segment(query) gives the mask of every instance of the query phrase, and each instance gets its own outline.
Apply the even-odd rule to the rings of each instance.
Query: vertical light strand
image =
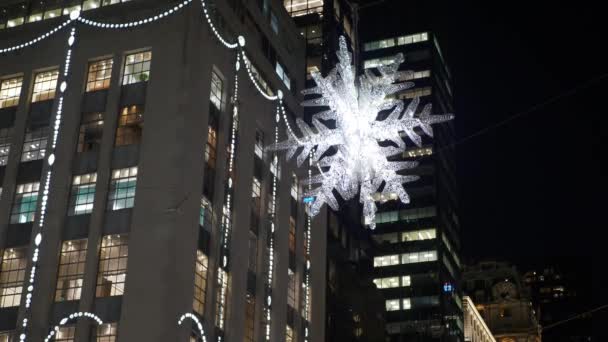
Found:
[[[309,341],[309,319],[310,311],[309,313],[310,303],[310,273],[311,263],[310,261],[311,251],[310,247],[311,243],[311,223],[312,219],[307,210],[305,210],[306,220],[306,252],[307,258],[306,258],[305,281],[305,324],[304,341],[307,342]],[[314,158],[314,148],[309,152],[308,179],[308,191],[310,192],[312,189],[312,184],[309,179],[312,179],[312,165]],[[305,205],[310,206],[312,202],[309,202]]]
[[[36,272],[40,250],[40,245],[42,241],[46,211],[48,201],[53,169],[53,165],[55,161],[55,149],[61,123],[64,97],[67,89],[73,48],[76,38],[76,27],[72,26],[67,42],[68,44],[62,74],[62,79],[59,88],[55,118],[50,152],[47,158],[48,167],[43,182],[43,194],[39,210],[37,233],[34,240],[35,245],[31,259],[32,264],[30,272],[29,282],[26,291],[25,308],[21,325],[21,333],[18,341],[25,342],[28,332],[28,317],[32,314],[30,309],[36,277]],[[75,21],[80,15],[80,11],[75,11],[70,14],[70,18]]]
[[[266,302],[266,320],[265,335],[266,341],[270,341],[271,329],[272,296],[272,294],[274,267],[274,241],[275,227],[277,222],[276,207],[277,184],[279,168],[278,165],[278,154],[275,150],[272,157],[271,166],[275,168],[274,172],[270,172],[274,175],[272,181],[271,207],[269,220],[270,226],[268,241],[268,246],[269,250],[268,255],[268,271],[267,275]],[[278,143],[280,114],[282,103],[282,93],[279,89],[278,96],[278,100],[275,117],[274,144]]]
[[[240,68],[240,53],[237,52],[235,66],[234,85],[232,119],[230,135],[230,142],[227,172],[228,177],[224,204],[222,209],[221,232],[220,263],[217,274],[217,282],[219,293],[218,299],[217,325],[223,331],[225,327],[227,298],[230,258],[230,247],[232,216],[232,202],[234,183],[233,174],[237,141],[236,143],[239,118],[239,103],[238,99],[239,83],[238,75]],[[217,338],[218,342],[222,341],[223,337],[220,333]],[[243,47],[245,41],[239,37],[239,42]]]

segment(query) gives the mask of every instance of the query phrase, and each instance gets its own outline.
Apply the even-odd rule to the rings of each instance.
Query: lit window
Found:
[[[97,326],[96,333],[96,342],[115,342],[117,338],[117,324],[115,323],[108,323]]]
[[[399,263],[399,255],[388,255],[386,256],[374,257],[374,267],[382,267],[387,266],[398,265]]]
[[[118,169],[112,171],[112,180],[111,180],[108,198],[108,210],[118,210],[127,208],[131,208],[134,206],[137,178],[138,167],[132,167],[130,168]]]
[[[77,152],[80,153],[90,151],[96,151],[100,149],[103,131],[104,117],[104,113],[83,113],[80,125],[77,148]]]
[[[103,237],[100,253],[96,290],[96,297],[120,296],[124,294],[124,290],[126,278],[128,251],[128,237],[125,235],[109,235]]]
[[[403,310],[407,310],[411,309],[411,300],[409,298],[405,298],[401,300],[403,301],[402,302]]]
[[[122,108],[119,119],[116,133],[115,144],[116,146],[120,146],[134,144],[140,144],[143,132],[143,119],[144,111],[143,106],[134,105]]]
[[[292,17],[306,15],[306,14],[317,13],[321,16],[323,15],[323,10],[324,0],[284,0],[284,5],[287,11]]]
[[[379,289],[390,288],[395,288],[400,287],[399,281],[399,277],[389,277],[385,278],[378,278],[373,280],[373,281]]]
[[[399,301],[399,299],[393,299],[389,300],[386,300],[385,303],[386,311],[395,311],[400,310]]]
[[[83,11],[85,11],[95,9],[100,7],[100,0],[85,0],[83,4]]]
[[[49,132],[50,130],[48,126],[34,129],[27,128],[23,145],[21,160],[23,162],[42,159],[45,157],[46,150],[48,139]]]
[[[279,163],[278,165],[278,160],[277,158],[273,158],[273,159],[270,166],[270,171],[273,175],[274,176],[278,178],[276,179],[280,179],[280,171],[281,171]]]
[[[63,242],[61,251],[55,296],[55,301],[62,301],[79,300],[81,297],[81,293],[85,268],[85,264],[87,249],[87,239],[82,239]]]
[[[291,195],[293,199],[298,200],[299,196],[299,185],[297,176],[294,173],[292,176]]]
[[[52,19],[60,16],[61,14],[61,9],[59,8],[55,9],[47,10],[44,12],[44,18],[45,20],[50,19]]]
[[[43,19],[43,14],[41,13],[33,13],[28,16],[27,21],[28,23],[40,21]]]
[[[248,292],[246,295],[245,321],[245,333],[244,342],[254,342],[255,312],[255,296]]]
[[[32,222],[34,221],[38,198],[39,186],[39,182],[35,182],[33,183],[21,184],[17,186],[17,190],[15,195],[11,212],[11,216],[10,223],[21,223]]]
[[[432,261],[436,261],[437,259],[437,255],[436,251],[427,251],[423,252],[419,252],[409,253],[402,254],[402,263],[404,264],[424,262]]]
[[[402,241],[406,242],[422,240],[435,239],[436,237],[436,229],[427,229],[423,230],[419,230],[407,232],[402,233]]]
[[[149,78],[150,74],[151,54],[152,56],[151,50],[146,52],[136,53],[128,55],[126,57],[122,84],[125,85],[142,82],[147,82]]]
[[[277,60],[275,69],[276,73],[283,82],[288,89],[291,89],[291,82],[289,77],[283,66],[282,66]]]
[[[18,248],[10,248],[3,251],[0,267],[0,308],[19,306],[23,289],[24,282],[27,263],[26,253],[27,251],[27,247],[22,247]]]
[[[89,173],[91,174],[86,174],[74,176],[72,184],[72,188],[70,198],[68,215],[74,215],[87,214],[92,212],[94,203],[96,181],[97,173]]]
[[[0,332],[0,342],[10,342],[11,340],[12,332],[8,331],[2,331],[4,332]],[[0,28],[2,28],[2,26],[0,23]]]
[[[0,108],[14,107],[18,105],[22,86],[23,78],[21,77],[16,77],[14,78],[1,80],[0,87]]]
[[[264,147],[263,134],[260,130],[256,130],[256,138],[255,142],[254,151],[255,155],[261,159],[263,159]]]
[[[107,59],[89,63],[86,91],[88,92],[105,89],[109,88],[111,79],[113,60],[111,59]]]
[[[32,102],[36,102],[54,99],[56,90],[59,71],[57,70],[47,72],[43,72],[36,74],[35,78],[32,98]]]
[[[294,270],[293,272],[291,268],[288,268],[288,283],[287,304],[293,308],[295,308],[296,299],[295,296],[295,287],[296,282]]]
[[[10,28],[18,26],[23,24],[24,22],[24,17],[20,17],[16,18],[13,18],[8,20],[7,23],[7,27]]]
[[[56,334],[54,340],[57,342],[74,342],[75,340],[75,327],[73,326],[61,326],[56,332]]]
[[[401,282],[402,286],[411,286],[411,276],[402,276],[401,278]]]
[[[212,205],[203,195],[201,198],[199,217],[199,225],[203,227],[206,231],[211,231],[212,227],[213,213]]]
[[[207,274],[208,268],[208,257],[201,251],[197,249],[197,257],[195,269],[194,293],[193,302],[193,309],[197,314],[203,315],[204,311],[205,301],[206,297]]]
[[[8,165],[7,164],[10,151],[12,136],[12,128],[2,128],[0,131],[0,166]]]
[[[221,111],[223,107],[223,81],[221,77],[214,71],[213,71],[211,75],[211,82],[210,99],[211,103],[215,106],[216,109]]]
[[[63,10],[63,15],[71,15],[69,14],[75,11],[79,11],[81,10],[81,6],[79,5],[74,5],[76,6],[65,7]]]
[[[216,157],[217,136],[217,132],[213,127],[209,126],[208,129],[208,137],[206,146],[205,151],[205,160],[207,165],[214,168],[217,156]]]
[[[294,340],[294,334],[292,326],[286,325],[286,335],[285,342],[293,342]]]

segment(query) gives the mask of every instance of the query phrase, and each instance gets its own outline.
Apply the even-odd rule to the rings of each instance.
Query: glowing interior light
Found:
[[[314,196],[315,200],[307,208],[309,215],[316,216],[324,202],[338,211],[338,201],[332,192],[336,190],[343,199],[348,200],[360,194],[359,200],[363,205],[364,220],[373,228],[376,208],[372,195],[382,188],[383,194],[395,193],[403,203],[409,203],[409,197],[402,184],[417,180],[418,176],[397,174],[400,170],[416,168],[417,163],[412,161],[390,162],[387,157],[402,153],[407,148],[401,133],[406,134],[414,144],[421,146],[421,136],[413,129],[420,128],[426,135],[433,136],[431,124],[452,120],[453,115],[431,115],[431,104],[426,105],[421,112],[417,113],[419,98],[414,98],[406,108],[401,100],[389,96],[413,86],[412,82],[394,83],[413,72],[397,70],[403,61],[403,55],[397,55],[393,64],[378,67],[379,76],[370,71],[358,77],[344,37],[340,37],[340,47],[337,53],[339,64],[324,78],[317,71],[311,74],[317,86],[303,91],[305,95],[321,95],[303,102],[302,106],[325,107],[330,108],[313,116],[311,127],[302,120],[296,119],[302,135],[301,139],[291,134],[288,140],[274,145],[271,149],[288,150],[287,157],[291,158],[299,152],[296,162],[301,165],[313,149],[318,173],[307,180],[310,184],[321,184],[304,195]],[[378,120],[378,113],[388,111],[386,118]],[[335,128],[331,128],[320,120],[335,122]],[[392,142],[391,146],[381,146],[379,142]]]

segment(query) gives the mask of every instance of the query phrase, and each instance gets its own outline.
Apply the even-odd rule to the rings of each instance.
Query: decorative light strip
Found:
[[[186,313],[182,315],[178,321],[178,325],[180,325],[180,327],[185,320],[186,318],[190,319],[194,321],[198,329],[199,335],[203,342],[207,341],[205,333],[203,327],[202,323],[200,321],[197,316],[191,313]]]
[[[94,321],[99,325],[103,325],[103,321],[99,317],[92,313],[86,312],[77,312],[63,318],[49,333],[43,342],[48,342],[54,338],[55,334],[59,331],[60,327],[72,320],[78,319],[82,317],[88,318]],[[25,339],[20,337],[22,341]],[[24,336],[23,334],[20,336]]]
[[[27,288],[24,316],[22,323],[22,328],[24,331],[20,336],[20,341],[24,342],[27,336],[27,326],[28,320],[27,316],[29,315],[36,277],[36,271],[40,249],[40,244],[42,240],[45,218],[50,186],[55,158],[55,149],[61,123],[64,96],[67,89],[67,83],[71,62],[72,46],[74,45],[76,37],[76,28],[72,27],[67,41],[68,47],[63,68],[63,79],[59,86],[59,95],[55,118],[52,143],[50,153],[47,159],[48,167],[44,181],[43,194],[39,213],[38,226],[38,232],[34,238],[35,247],[32,256],[32,265],[30,275],[29,284]],[[76,20],[80,15],[80,11],[73,11],[70,15],[70,20]]]
[[[70,18],[61,24],[49,31],[29,41],[22,43],[6,48],[0,50],[0,54],[8,52],[16,51],[37,43],[49,37],[69,24],[74,20],[70,14]]]
[[[311,264],[309,259],[311,255],[310,243],[311,239],[311,217],[306,210],[305,214],[306,216],[306,254],[308,257],[306,261],[305,278],[305,313],[304,317],[306,322],[305,328],[304,341],[307,342],[309,341],[308,327],[310,314],[309,310],[310,304],[310,268]],[[308,176],[310,180],[312,176],[312,162],[314,159],[314,149],[312,149],[309,154],[309,159]],[[312,191],[312,183],[308,182],[308,191]],[[305,205],[309,206],[312,205],[312,202],[309,202]]]
[[[248,75],[251,81],[262,96],[269,100],[277,100],[278,96],[277,95],[271,96],[266,93],[260,86],[255,78],[251,69],[251,63],[247,56],[246,57],[245,51],[242,51],[241,53],[247,72]]]
[[[280,107],[281,113],[284,121],[288,130],[288,131],[292,137],[294,139],[298,142],[301,143],[296,134],[295,135],[291,127],[285,111],[284,107],[281,102]],[[282,95],[282,93],[279,94]]]
[[[77,19],[84,24],[97,27],[109,29],[119,29],[133,27],[151,23],[158,20],[173,14],[173,13],[177,12],[192,2],[192,0],[184,0],[179,4],[172,8],[156,15],[141,20],[124,23],[116,24],[118,23],[110,23],[98,22],[84,18]]]
[[[241,43],[241,36],[239,37],[239,41],[235,43],[229,43],[220,35],[212,21],[210,17],[204,0],[201,0],[201,3],[204,14],[208,23],[214,34],[221,43],[228,48],[231,49],[237,48]],[[243,44],[244,42],[244,37],[243,39]]]

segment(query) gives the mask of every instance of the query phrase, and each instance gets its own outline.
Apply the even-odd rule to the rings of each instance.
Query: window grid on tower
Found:
[[[106,323],[98,326],[97,325],[95,342],[115,342],[117,337],[117,324],[115,323]]]
[[[100,253],[99,266],[96,289],[96,297],[118,296],[123,295],[126,277],[128,254],[128,237],[125,235],[108,235],[103,238]]]
[[[111,76],[113,63],[113,60],[111,58],[102,60],[89,63],[87,80],[86,91],[89,92],[106,89],[110,87]]]
[[[89,173],[91,174],[76,175],[73,179],[68,212],[69,215],[78,215],[91,213],[93,210],[95,196],[95,192],[97,173]]]
[[[1,80],[0,85],[0,108],[5,108],[17,106],[19,102],[22,85],[23,79],[22,77],[15,77],[13,78]]]
[[[8,157],[10,152],[12,136],[12,128],[1,128],[0,131],[0,166],[5,166],[8,162]]]
[[[36,74],[34,84],[32,99],[31,103],[42,101],[54,99],[56,90],[59,71],[54,69],[53,71],[43,72]]]
[[[108,203],[107,210],[118,210],[128,208],[132,208],[134,205],[138,168],[136,167],[132,167],[130,168],[126,168],[113,170],[108,197]]]
[[[201,250],[197,250],[197,256],[195,270],[194,292],[193,301],[193,310],[197,313],[202,316],[204,312],[204,310],[206,299],[207,273],[208,275],[208,258]]]
[[[34,220],[37,206],[39,187],[39,182],[34,182],[32,183],[21,184],[17,186],[11,211],[10,223],[20,223],[33,222]]]
[[[99,150],[103,133],[104,113],[93,112],[95,113],[83,113],[82,116],[77,147],[77,152],[79,153]]]
[[[23,162],[42,159],[45,157],[48,139],[48,137],[50,130],[48,126],[37,128],[27,128],[23,145],[21,160]]]
[[[150,70],[151,58],[152,54],[151,51],[143,52],[126,55],[125,64],[122,84],[125,85],[142,82],[147,82],[149,78],[150,74]]]
[[[75,339],[75,326],[61,326],[56,332],[56,334],[54,340],[57,342],[73,342]]]
[[[119,118],[116,134],[115,145],[120,146],[140,143],[142,137],[144,120],[143,122],[144,110],[143,106],[135,105],[122,108]]]
[[[87,249],[87,239],[80,240],[63,241],[60,258],[55,296],[55,301],[67,301],[80,299],[85,269],[85,264]]]
[[[0,265],[0,308],[12,307],[20,305],[24,282],[27,263],[26,255],[27,247],[5,249],[2,255],[2,259]]]

